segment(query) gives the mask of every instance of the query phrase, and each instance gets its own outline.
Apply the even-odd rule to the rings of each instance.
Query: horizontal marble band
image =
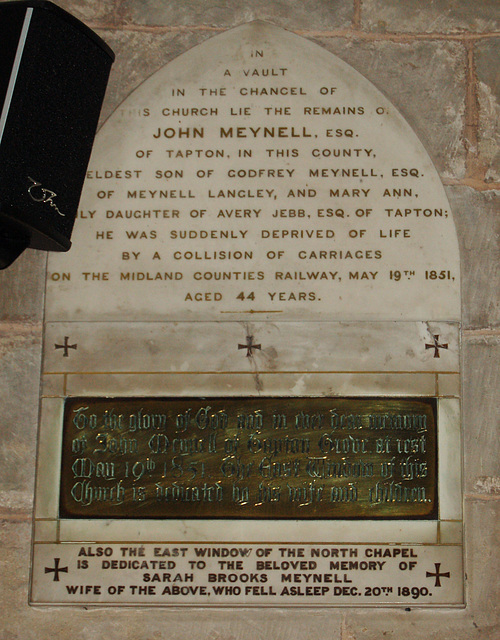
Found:
[[[59,322],[46,324],[44,359],[44,373],[191,372],[390,372],[429,372],[452,373],[459,371],[459,324],[451,322],[315,322],[300,323],[260,322],[250,323],[226,322],[139,323],[117,322]]]

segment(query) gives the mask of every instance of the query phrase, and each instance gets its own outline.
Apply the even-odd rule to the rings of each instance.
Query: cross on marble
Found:
[[[54,345],[55,349],[63,349],[64,351],[63,357],[69,357],[69,349],[77,350],[77,344],[71,345],[68,343],[69,337],[65,336],[64,340],[64,344],[61,345],[57,344]]]
[[[259,344],[253,344],[253,336],[247,336],[246,341],[247,345],[239,344],[238,345],[238,350],[244,349],[248,350],[247,351],[246,357],[252,357],[252,349],[256,349],[261,350],[261,345]]]
[[[440,358],[439,349],[448,349],[448,344],[439,344],[439,335],[433,335],[433,340],[434,340],[433,344],[430,344],[426,343],[425,346],[426,350],[429,349],[433,348],[434,350],[434,358]]]
[[[440,570],[441,563],[435,563],[435,573],[434,573],[427,571],[426,573],[426,577],[434,577],[435,579],[435,587],[442,587],[440,579],[441,577],[445,577],[450,578],[450,572],[441,573]]]
[[[53,581],[59,581],[59,573],[68,573],[68,567],[59,567],[60,558],[54,558],[54,567],[45,567],[45,574],[52,573],[54,574]]]

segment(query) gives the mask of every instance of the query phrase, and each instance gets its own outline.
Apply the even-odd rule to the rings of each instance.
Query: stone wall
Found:
[[[34,609],[27,605],[41,349],[45,254],[29,250],[9,269],[0,273],[0,429],[0,503],[2,611],[0,636],[3,640],[57,638],[87,639],[98,638],[186,640],[295,639],[361,640],[366,639],[500,639],[498,575],[500,492],[499,462],[500,314],[499,299],[500,167],[500,6],[497,0],[439,0],[416,2],[409,0],[183,0],[60,0],[59,4],[97,31],[117,54],[102,114],[103,121],[138,84],[174,57],[219,32],[254,19],[263,19],[309,38],[349,63],[377,86],[402,113],[430,153],[446,187],[456,221],[461,251],[463,287],[463,406],[467,605],[465,609],[353,609],[180,610],[110,609],[106,610]]]

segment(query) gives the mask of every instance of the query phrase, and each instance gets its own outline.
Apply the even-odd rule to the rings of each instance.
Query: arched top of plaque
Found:
[[[47,320],[95,320],[160,321],[173,320],[385,320],[458,320],[460,316],[459,252],[452,215],[441,181],[426,151],[404,119],[378,89],[342,60],[307,40],[264,22],[251,22],[210,39],[170,62],[137,88],[111,116],[97,136],[70,253],[49,256],[47,299]]]

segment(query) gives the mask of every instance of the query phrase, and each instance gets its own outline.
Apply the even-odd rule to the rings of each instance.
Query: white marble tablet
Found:
[[[97,137],[69,253],[50,255],[47,279],[44,354],[31,599],[33,604],[185,606],[364,606],[463,605],[460,391],[460,261],[452,213],[436,170],[418,138],[387,98],[353,68],[309,41],[264,22],[252,22],[217,36],[178,57],[137,88],[111,116]],[[86,430],[70,438],[64,402],[78,398],[90,413],[103,399],[140,399],[144,404],[213,398],[251,401],[257,414],[264,399],[275,399],[284,409],[298,398],[313,406],[315,399],[369,399],[376,408],[421,401],[434,408],[433,450],[424,461],[413,438],[389,434],[390,446],[410,446],[408,461],[432,468],[432,508],[417,516],[404,516],[400,496],[417,495],[413,479],[384,485],[389,517],[325,517],[325,505],[319,505],[317,517],[256,517],[256,502],[249,498],[237,516],[203,515],[144,515],[130,502],[130,517],[114,515],[109,496],[121,497],[126,484],[115,450],[101,459]],[[63,472],[72,467],[80,488],[100,474],[103,510],[74,513],[61,509],[62,495],[83,502]],[[295,480],[279,478],[275,488],[294,490],[305,481],[298,470]],[[381,438],[377,449],[365,454],[391,469]],[[139,498],[150,490],[140,481],[123,495]],[[129,464],[152,469],[155,453],[150,460],[128,457]],[[274,462],[285,465],[282,453],[274,452]],[[107,429],[97,419],[96,438]],[[83,464],[93,471],[81,481]],[[198,464],[188,451],[186,466]],[[221,437],[231,459],[228,435]],[[295,467],[303,469],[307,451]]]

